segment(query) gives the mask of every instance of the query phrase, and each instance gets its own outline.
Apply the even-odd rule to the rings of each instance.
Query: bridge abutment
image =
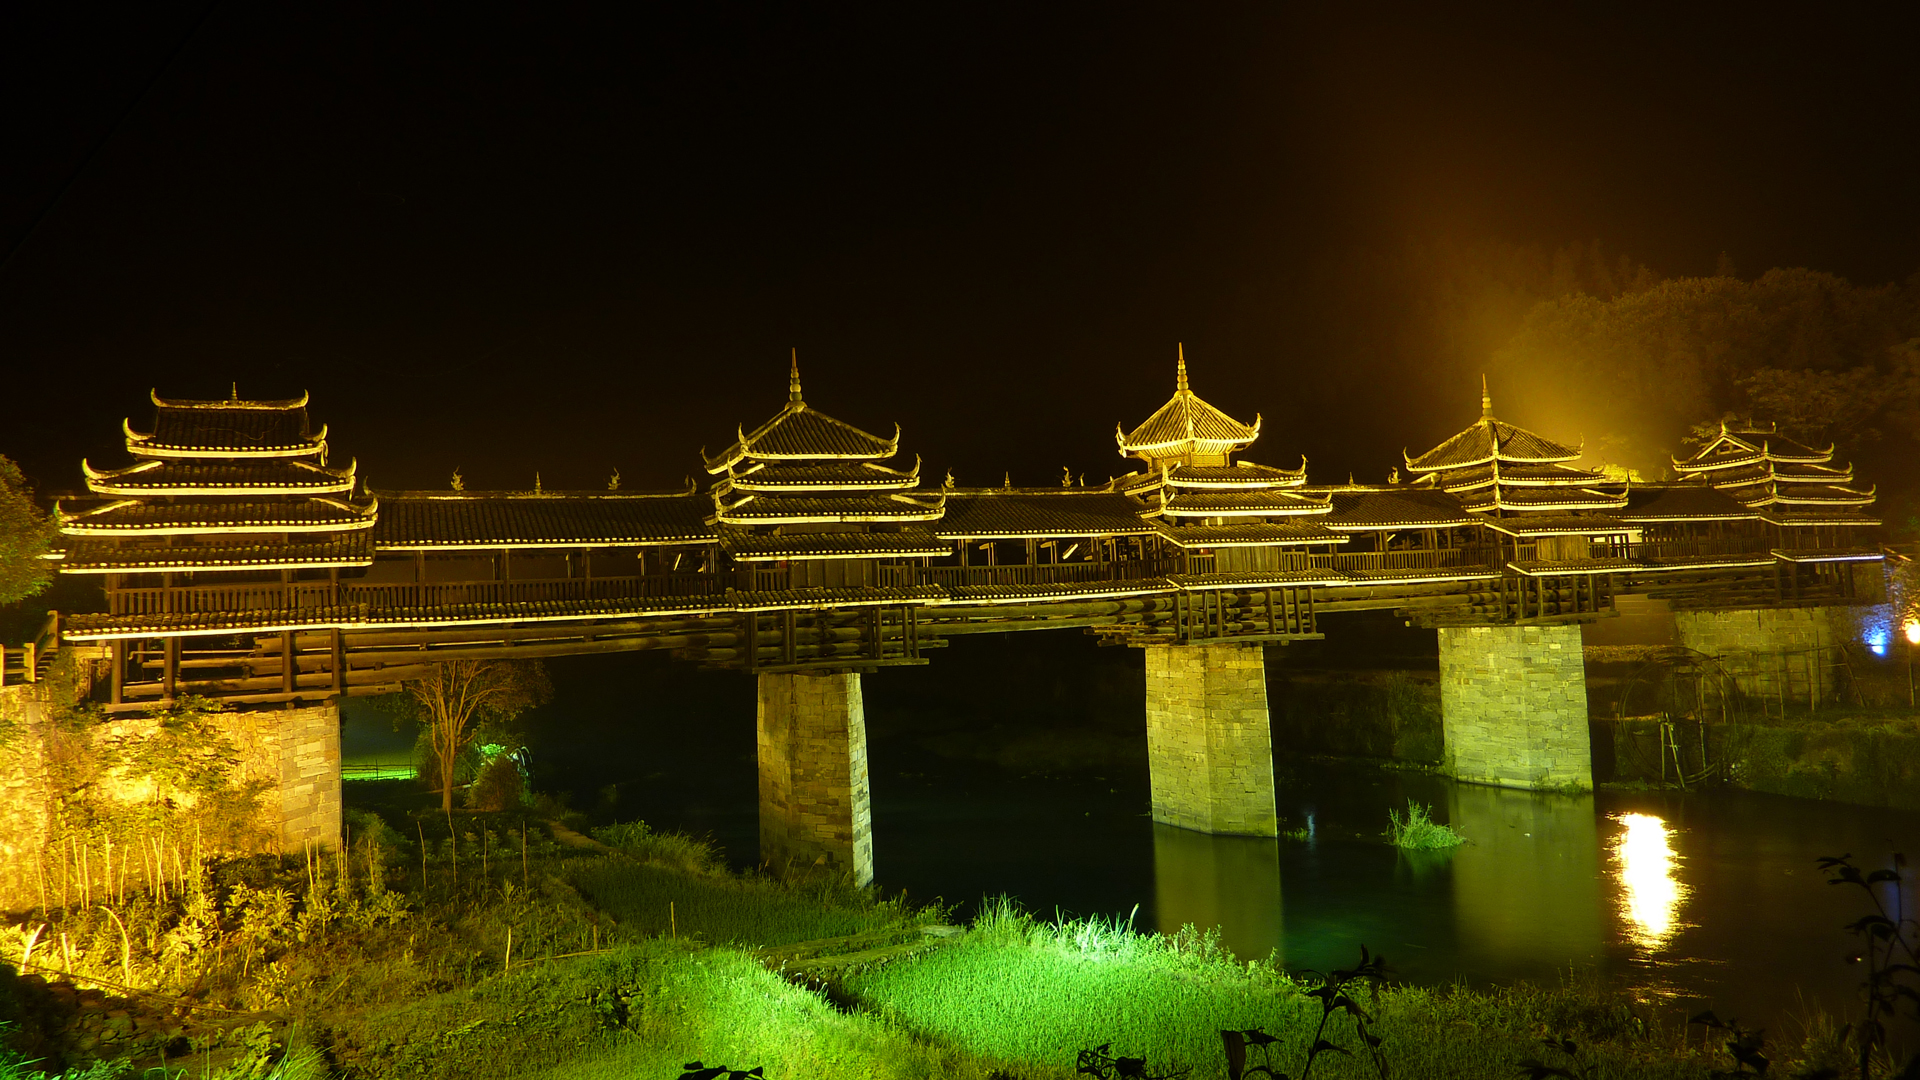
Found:
[[[1444,627],[1439,630],[1439,660],[1446,768],[1457,780],[1529,789],[1592,789],[1592,773],[1582,635],[1579,625]]]
[[[1145,647],[1147,722],[1154,821],[1209,833],[1261,836],[1277,836],[1277,818],[1263,648],[1255,644],[1148,645]]]
[[[757,739],[759,768],[760,855],[763,861],[779,870],[820,866],[851,873],[857,884],[867,885],[874,875],[868,767],[861,679],[859,673],[816,675],[779,673],[758,675]]]
[[[1819,607],[1684,611],[1674,613],[1677,643],[1717,659],[1728,677],[1746,694],[1803,705],[1830,698],[1839,686],[1832,665],[1831,649],[1866,638],[1865,625],[1878,620],[1882,634],[1892,634],[1890,608],[1863,606],[1825,606]]]

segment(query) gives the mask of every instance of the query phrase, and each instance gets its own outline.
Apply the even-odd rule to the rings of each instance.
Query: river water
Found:
[[[1602,792],[1578,798],[1485,788],[1361,762],[1277,759],[1278,810],[1285,823],[1309,829],[1306,840],[1223,839],[1152,824],[1141,726],[1137,659],[1066,639],[1049,651],[1036,633],[1010,643],[977,643],[931,668],[895,670],[867,680],[876,875],[883,890],[954,904],[965,919],[983,898],[1006,893],[1037,914],[1129,916],[1143,929],[1220,926],[1225,942],[1243,958],[1276,954],[1286,968],[1323,970],[1357,961],[1361,943],[1386,956],[1398,978],[1430,984],[1560,980],[1573,971],[1666,1000],[1675,1013],[1706,1008],[1790,1036],[1804,1000],[1834,1015],[1857,1016],[1857,942],[1840,928],[1867,910],[1860,890],[1829,887],[1814,860],[1850,852],[1864,866],[1884,866],[1894,849],[1920,858],[1920,814],[1737,792]],[[712,836],[740,868],[757,862],[757,801],[752,681],[668,664],[661,660],[622,668],[556,662],[557,716],[536,748],[536,780],[547,790],[568,786],[581,810]],[[938,729],[986,745],[1008,732],[1041,729],[1063,715],[1070,724],[1099,724],[1136,748],[1103,771],[1021,775],[929,748],[919,734]],[[1471,841],[1445,855],[1405,855],[1384,841],[1387,814],[1414,798]]]
[[[1861,967],[1845,962],[1858,946],[1840,927],[1866,910],[1862,892],[1828,886],[1814,859],[1852,853],[1864,867],[1889,865],[1889,853],[1920,841],[1920,815],[1727,791],[1703,793],[1606,791],[1584,796],[1546,795],[1454,783],[1441,777],[1356,763],[1313,761],[1280,764],[1281,817],[1308,830],[1307,840],[1226,839],[1151,823],[1138,781],[952,773],[874,777],[876,864],[881,885],[972,907],[984,895],[1007,893],[1035,913],[1134,915],[1136,925],[1171,932],[1186,923],[1221,927],[1223,940],[1242,958],[1275,954],[1285,968],[1325,970],[1357,961],[1361,944],[1386,955],[1397,977],[1422,984],[1554,982],[1575,972],[1646,993],[1689,1012],[1704,1008],[1787,1033],[1809,1002],[1837,1015],[1854,1012]],[[1389,811],[1412,798],[1470,839],[1449,853],[1400,853],[1381,836]]]

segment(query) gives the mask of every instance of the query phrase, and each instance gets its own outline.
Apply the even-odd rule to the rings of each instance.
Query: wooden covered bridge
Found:
[[[920,663],[953,635],[1076,627],[1146,652],[1155,817],[1191,828],[1270,835],[1275,829],[1262,645],[1319,637],[1325,613],[1387,608],[1440,631],[1449,759],[1460,778],[1528,786],[1589,784],[1579,624],[1612,614],[1618,595],[1665,599],[1678,609],[1799,609],[1875,602],[1881,552],[1868,542],[1872,498],[1831,455],[1768,431],[1728,430],[1675,467],[1679,482],[1638,484],[1572,465],[1581,452],[1496,418],[1484,390],[1479,417],[1438,447],[1404,460],[1388,484],[1312,484],[1306,469],[1256,464],[1240,456],[1261,434],[1195,395],[1182,357],[1168,403],[1115,442],[1135,470],[1100,486],[967,488],[925,478],[899,442],[840,422],[804,401],[796,363],[782,409],[704,460],[710,482],[678,491],[369,491],[309,419],[307,399],[188,401],[155,396],[151,423],[124,425],[126,460],[104,469],[82,462],[89,495],[60,502],[59,572],[99,578],[106,611],[67,616],[60,637],[98,648],[97,691],[109,710],[141,710],[191,694],[242,705],[324,705],[346,695],[388,693],[435,661],[662,649],[699,664],[745,670],[759,676],[764,854],[871,870],[859,672]],[[796,761],[830,743],[830,763]]]

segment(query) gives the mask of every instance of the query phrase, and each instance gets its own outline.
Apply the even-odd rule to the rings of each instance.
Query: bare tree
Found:
[[[522,713],[548,700],[551,692],[545,669],[538,661],[487,660],[452,660],[433,665],[426,674],[404,685],[419,713],[421,722],[425,725],[441,788],[443,812],[451,813],[455,764],[484,724],[506,724]]]

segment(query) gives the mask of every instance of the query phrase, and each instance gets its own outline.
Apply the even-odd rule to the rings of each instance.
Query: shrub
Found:
[[[1405,820],[1397,812],[1389,810],[1390,836],[1397,847],[1408,850],[1441,850],[1456,847],[1465,842],[1464,838],[1449,825],[1431,821],[1430,808],[1409,799]]]

